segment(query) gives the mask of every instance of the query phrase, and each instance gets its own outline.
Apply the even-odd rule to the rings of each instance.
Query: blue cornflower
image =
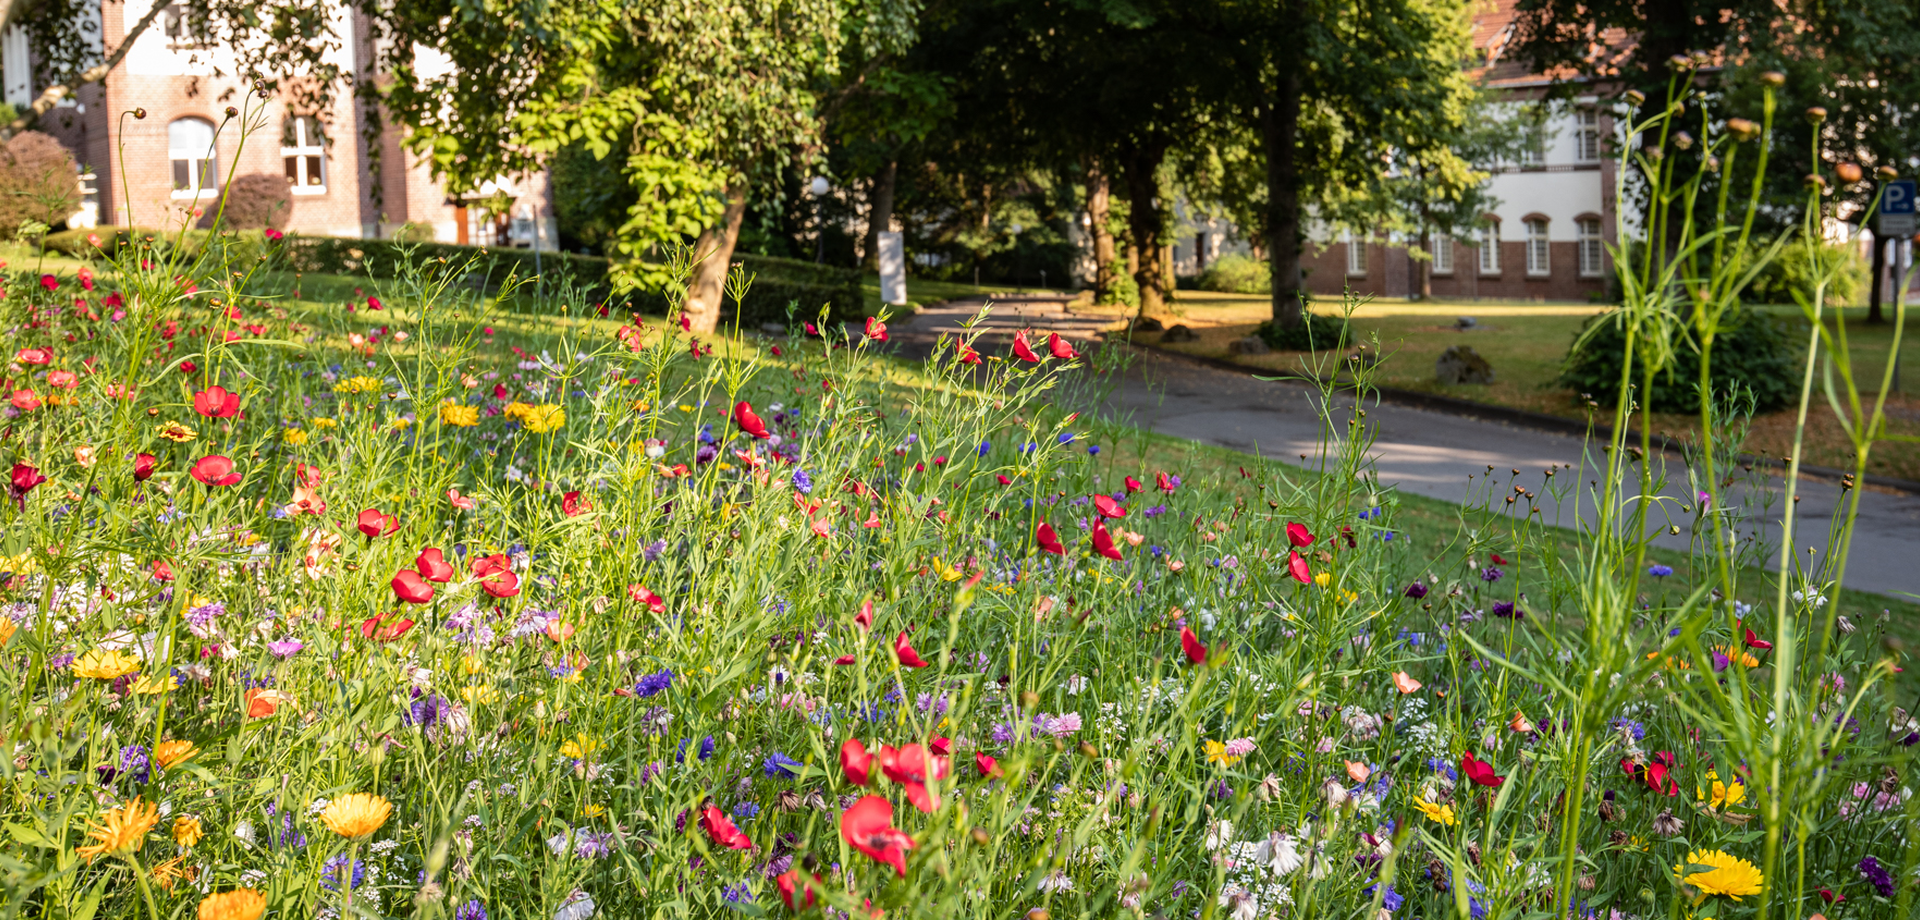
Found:
[[[345,854],[337,854],[323,864],[322,884],[329,890],[339,890],[341,871],[347,866],[348,858]],[[356,889],[362,885],[365,879],[366,865],[365,860],[355,859],[352,864],[350,887]]]
[[[978,456],[983,457],[987,454],[991,447],[990,441],[984,440],[980,444],[978,450]]]
[[[716,744],[713,736],[707,735],[702,742],[699,753],[699,759],[704,761],[710,758],[716,750]]]
[[[1090,445],[1086,448],[1089,455],[1098,455],[1100,451],[1100,447],[1097,445]]]
[[[488,914],[482,902],[478,899],[472,899],[465,903],[456,911],[455,920],[488,920]]]
[[[1647,572],[1651,577],[1662,578],[1670,576],[1675,572],[1670,566],[1660,564],[1653,564],[1648,567]]]
[[[634,691],[637,696],[644,698],[654,696],[669,689],[675,675],[670,669],[664,669],[660,671],[642,676],[637,683]]]
[[[1074,434],[1070,432],[1062,432],[1057,437],[1058,444],[1063,445],[1069,444],[1073,442],[1075,438]]]
[[[1018,449],[1022,454],[1031,453],[1038,448],[1037,443],[1031,442],[1026,442]]]
[[[730,903],[738,903],[743,901],[751,903],[753,899],[749,885],[743,881],[736,885],[723,887],[722,893],[724,899]]]
[[[1394,890],[1394,885],[1388,884],[1382,897],[1381,905],[1384,910],[1391,911],[1399,910],[1405,898]],[[1377,884],[1364,888],[1362,892],[1370,896],[1374,894],[1379,887]]]
[[[802,494],[810,494],[813,489],[813,480],[805,469],[796,469],[793,473],[791,479],[794,488]]]
[[[1504,574],[1499,568],[1489,566],[1482,570],[1479,577],[1485,582],[1491,583],[1498,581]]]
[[[735,817],[746,819],[750,819],[756,816],[760,812],[761,808],[757,803],[750,801],[742,801],[734,806],[732,812]]]
[[[802,765],[781,752],[776,751],[769,755],[763,763],[763,773],[770,778],[793,778],[798,776]]]

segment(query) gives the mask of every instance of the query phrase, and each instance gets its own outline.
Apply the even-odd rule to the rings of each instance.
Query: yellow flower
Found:
[[[0,617],[0,647],[4,647],[10,639],[17,629],[16,624],[9,618]]]
[[[585,760],[604,746],[600,740],[589,735],[582,733],[562,744],[559,751],[562,755],[575,760]]]
[[[461,689],[462,698],[471,705],[483,705],[495,703],[499,698],[499,691],[495,688],[487,686],[468,686]]]
[[[154,866],[148,872],[155,884],[163,890],[171,892],[175,884],[181,880],[193,881],[198,876],[198,866],[183,866],[184,856],[176,856],[175,858]]]
[[[182,847],[190,849],[196,845],[203,837],[203,830],[200,822],[196,817],[182,815],[174,820],[171,830],[171,834],[175,842]]]
[[[293,446],[305,446],[309,441],[309,434],[301,428],[289,428],[282,432],[283,442]]]
[[[1713,647],[1714,650],[1731,661],[1735,661],[1748,668],[1754,668],[1759,666],[1758,659],[1740,647],[1730,644]]]
[[[1720,850],[1697,850],[1690,853],[1684,862],[1675,867],[1675,872],[1682,877],[1683,883],[1699,891],[1697,901],[1709,895],[1725,895],[1737,901],[1743,896],[1757,894],[1762,890],[1764,883],[1762,873],[1751,863]],[[1710,867],[1704,871],[1695,870],[1688,874],[1692,866]]]
[[[186,442],[194,440],[197,436],[197,432],[193,428],[176,421],[168,421],[156,427],[156,433],[159,437],[176,442]]]
[[[312,426],[317,429],[332,429],[337,427],[337,422],[329,417],[314,417],[310,422]]]
[[[604,814],[605,810],[604,806],[597,804],[587,804],[582,811],[582,816],[590,819],[598,817]]]
[[[480,674],[485,668],[485,663],[483,659],[474,655],[467,655],[462,657],[461,664],[464,673],[471,676]]]
[[[1217,740],[1207,739],[1203,743],[1207,763],[1223,766],[1228,766],[1237,762],[1242,757],[1228,753],[1225,743]]]
[[[1737,780],[1731,784],[1722,783],[1715,770],[1708,770],[1704,777],[1711,783],[1711,791],[1697,787],[1697,794],[1700,800],[1709,802],[1709,808],[1718,809],[1724,806],[1732,806],[1743,802],[1746,797],[1745,785]]]
[[[99,824],[89,823],[88,836],[98,843],[76,848],[76,854],[86,858],[90,862],[102,854],[126,854],[138,850],[143,843],[145,836],[159,818],[157,805],[144,805],[141,799],[137,797],[127,805],[104,812]]]
[[[558,429],[564,426],[566,418],[564,409],[558,405],[544,404],[530,408],[524,415],[522,423],[527,431],[537,434],[544,434]]]
[[[169,739],[156,746],[153,753],[153,759],[164,771],[192,759],[200,753],[195,744],[189,741],[178,739]]]
[[[174,678],[149,674],[141,677],[131,688],[132,692],[138,695],[159,695],[169,691],[174,685]]]
[[[392,420],[390,427],[396,431],[405,431],[411,424],[411,419],[403,417],[397,417]]]
[[[508,404],[503,411],[503,416],[507,419],[513,421],[522,421],[533,408],[530,404],[514,401]]]
[[[140,665],[136,657],[123,651],[94,649],[87,652],[75,660],[71,666],[72,671],[80,677],[107,680],[112,680],[137,671]]]
[[[258,891],[251,889],[238,889],[233,891],[210,895],[201,901],[198,912],[198,920],[258,920],[265,913],[266,900]]]
[[[379,379],[363,375],[349,378],[336,383],[333,388],[336,393],[355,394],[373,393],[378,392],[385,387]]]
[[[330,802],[320,815],[322,824],[337,835],[348,838],[363,838],[379,830],[391,815],[392,807],[390,802],[377,794],[365,793],[351,793]]]
[[[1456,822],[1454,812],[1450,805],[1431,803],[1421,798],[1413,799],[1413,807],[1429,819],[1447,826],[1453,826]]]
[[[472,427],[478,424],[479,418],[479,411],[478,407],[447,401],[440,406],[439,415],[442,422],[446,424],[458,427]]]
[[[1314,575],[1314,581],[1317,586],[1324,588],[1331,584],[1331,574],[1327,572],[1322,572]]]

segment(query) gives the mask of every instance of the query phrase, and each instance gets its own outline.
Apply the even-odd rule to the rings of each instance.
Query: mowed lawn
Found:
[[[1357,308],[1352,317],[1358,340],[1384,357],[1377,380],[1382,385],[1580,419],[1587,417],[1580,395],[1555,384],[1566,355],[1583,323],[1610,306],[1581,303],[1543,303],[1487,301],[1414,303],[1395,299],[1374,299]],[[1249,334],[1271,314],[1267,296],[1180,291],[1176,299],[1177,317],[1200,337],[1195,343],[1161,344],[1157,333],[1143,333],[1142,344],[1235,362],[1270,372],[1329,372],[1344,355],[1285,352],[1247,356],[1231,355],[1228,343]],[[1848,347],[1865,402],[1879,389],[1892,332],[1891,324],[1867,325],[1863,306],[1828,311],[1845,316]],[[1920,329],[1911,328],[1901,343],[1901,384],[1887,400],[1890,432],[1920,436]],[[1813,410],[1808,414],[1807,461],[1818,465],[1852,468],[1852,450],[1816,379]],[[1468,345],[1492,365],[1496,379],[1489,385],[1442,385],[1434,376],[1435,362],[1448,347]],[[1783,456],[1791,450],[1795,418],[1791,410],[1756,417],[1747,448],[1758,455]],[[1920,481],[1920,448],[1896,442],[1881,442],[1870,456],[1869,472]],[[1678,435],[1693,427],[1693,419],[1655,415],[1654,431]],[[1340,305],[1323,301],[1314,309],[1332,315]],[[1797,317],[1797,308],[1761,307],[1769,311]],[[1476,325],[1463,329],[1456,321],[1471,316]]]

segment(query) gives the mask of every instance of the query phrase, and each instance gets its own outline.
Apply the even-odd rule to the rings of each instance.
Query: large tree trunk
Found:
[[[869,199],[868,229],[864,243],[863,266],[868,270],[877,270],[878,233],[890,230],[893,215],[897,169],[897,161],[890,160],[873,179]]]
[[[1115,242],[1108,226],[1111,190],[1109,177],[1096,160],[1088,166],[1088,213],[1093,244],[1095,268],[1094,285],[1096,303],[1106,303],[1111,295],[1113,280],[1113,264],[1115,260]]]
[[[1867,322],[1876,324],[1886,322],[1882,305],[1882,293],[1884,288],[1888,287],[1885,276],[1887,259],[1886,255],[1888,247],[1886,239],[1876,235],[1874,241],[1871,273],[1869,310]]]
[[[1161,253],[1161,210],[1158,205],[1158,170],[1165,153],[1165,144],[1157,142],[1146,145],[1129,144],[1121,156],[1129,193],[1129,232],[1137,261],[1133,273],[1140,297],[1139,316],[1157,316],[1167,313],[1166,281]]]
[[[1268,202],[1264,232],[1270,258],[1273,322],[1282,327],[1296,326],[1304,322],[1300,264],[1302,242],[1298,155],[1296,147],[1302,93],[1297,76],[1284,68],[1277,78],[1273,92],[1259,113],[1267,168]]]
[[[683,310],[691,331],[698,333],[713,333],[718,325],[731,256],[737,242],[744,212],[745,190],[744,185],[735,185],[726,190],[726,205],[718,225],[705,230],[695,242],[695,255],[699,260],[694,269]]]

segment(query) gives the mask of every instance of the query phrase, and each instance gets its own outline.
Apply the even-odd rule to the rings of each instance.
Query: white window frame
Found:
[[[1575,111],[1576,129],[1576,157],[1579,162],[1584,164],[1599,163],[1602,157],[1599,112],[1595,108],[1582,108]]]
[[[1603,275],[1605,270],[1605,251],[1601,228],[1601,222],[1597,219],[1588,218],[1577,221],[1578,235],[1579,272],[1582,277],[1598,277]]]
[[[324,135],[314,136],[310,135],[310,126],[315,130],[311,134],[318,134],[319,123],[316,117],[289,115],[283,129],[283,143],[280,149],[284,167],[288,167],[287,175],[291,195],[322,195],[328,191],[325,143]],[[293,131],[293,145],[286,144],[286,130],[289,125]]]
[[[1531,219],[1524,222],[1526,229],[1526,271],[1529,276],[1538,277],[1551,275],[1549,223],[1543,219]]]
[[[1346,273],[1348,277],[1365,277],[1367,273],[1366,242],[1365,238],[1356,236],[1350,230],[1346,235]]]
[[[1454,271],[1454,264],[1453,241],[1450,236],[1442,234],[1434,236],[1430,239],[1431,271],[1432,275],[1452,275]]]
[[[1481,275],[1494,276],[1501,274],[1500,257],[1500,241],[1499,234],[1500,226],[1498,222],[1493,222],[1479,229],[1479,270]]]
[[[217,194],[219,181],[217,142],[217,129],[211,120],[194,116],[184,116],[169,122],[168,128],[170,180],[173,184],[172,199],[195,199]],[[195,149],[199,146],[175,145],[173,126],[182,122],[196,122],[204,126],[211,141],[206,147]],[[184,161],[187,165],[186,174],[189,181],[184,187],[180,183],[180,164]]]

